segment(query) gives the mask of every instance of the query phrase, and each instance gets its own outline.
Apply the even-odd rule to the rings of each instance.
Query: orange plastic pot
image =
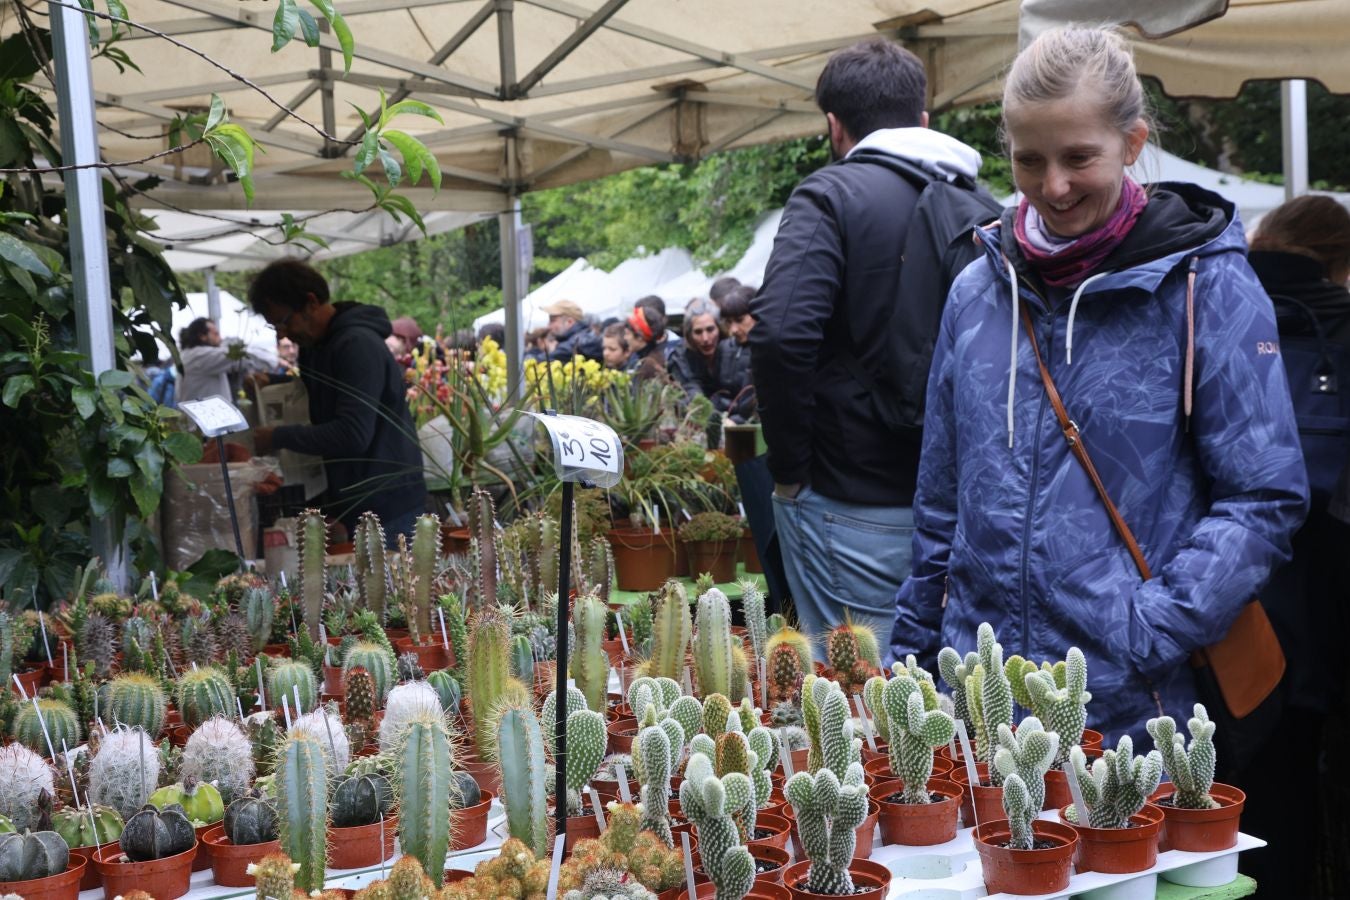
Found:
[[[780,884],[775,882],[757,880],[752,885],[749,891],[745,896],[745,900],[791,900],[792,894]],[[696,875],[696,897],[700,900],[709,900],[716,895],[716,887],[710,880],[698,884]],[[658,900],[688,900],[689,895],[686,888],[676,888],[658,895]]]
[[[601,833],[599,824],[593,812],[587,807],[585,812],[580,815],[566,817],[566,834],[564,848],[564,853],[570,853],[577,842],[584,839],[599,838]],[[549,817],[554,818],[555,810],[549,809]],[[590,801],[586,800],[583,805]]]
[[[639,729],[635,721],[630,719],[617,721],[607,726],[609,753],[631,754],[633,743]]]
[[[71,856],[84,859],[86,863],[80,884],[80,891],[94,890],[102,886],[101,874],[93,864],[92,858],[96,851],[104,848],[119,846],[119,842],[115,840],[104,844],[77,848],[71,848]]]
[[[882,843],[910,846],[928,846],[947,842],[955,837],[962,788],[953,782],[942,779],[930,779],[927,784],[928,793],[941,795],[942,800],[923,804],[915,804],[891,802],[887,799],[903,790],[904,783],[897,779],[879,782],[871,787],[870,796],[878,805],[880,831]]]
[[[1068,887],[1073,861],[1079,839],[1074,829],[1060,823],[1038,820],[1032,823],[1034,840],[1049,842],[1056,846],[1043,849],[1019,850],[1001,846],[1010,840],[1009,823],[1005,818],[977,825],[974,834],[975,846],[981,862],[986,889],[991,893],[1007,893],[1021,895],[1036,895],[1060,892]]]
[[[336,695],[340,697],[345,694],[342,677],[343,671],[342,666],[332,666],[325,664],[322,667],[323,676],[322,693],[326,695]]]
[[[10,690],[17,694],[18,690],[13,681],[17,680],[28,697],[35,696],[42,682],[44,670],[40,667],[14,673],[10,685]]]
[[[791,857],[787,849],[763,845],[746,845],[756,863],[757,874],[753,880],[781,884],[782,873],[791,861]],[[711,880],[702,866],[701,855],[694,853],[694,871],[696,884]],[[766,871],[758,874],[758,868],[761,863],[766,865]]]
[[[736,577],[736,558],[738,547],[738,540],[716,541],[686,541],[684,545],[689,559],[689,571],[694,578],[706,573],[710,574],[715,584],[726,584],[734,581]]]
[[[787,817],[761,813],[757,815],[755,826],[756,831],[763,831],[768,833],[765,837],[752,839],[746,842],[747,847],[767,846],[785,850],[792,830],[792,823]]]
[[[64,872],[43,878],[9,882],[0,882],[0,893],[17,895],[25,900],[76,900],[81,889],[80,885],[87,862],[85,858],[72,855]]]
[[[99,849],[93,856],[93,864],[99,871],[102,878],[105,900],[112,900],[133,890],[145,891],[157,900],[173,900],[188,893],[193,861],[199,848],[196,843],[184,853],[162,859],[136,863],[122,861],[123,855],[119,845],[111,844]]]
[[[964,824],[968,826],[1007,818],[1002,805],[1003,787],[988,786],[988,765],[984,763],[976,763],[977,774],[982,783],[975,785],[970,784],[967,770],[963,762],[950,772],[950,779],[962,787],[964,792],[961,809]]]
[[[871,855],[880,809],[876,801],[869,796],[867,816],[855,831],[855,842],[854,859],[865,859]],[[785,815],[790,821],[791,838],[795,857],[801,859],[805,856],[794,811],[790,803],[785,809]]]
[[[871,867],[859,867],[855,864],[861,860],[856,858],[847,866],[855,887],[855,892],[849,896],[855,900],[882,900],[886,895],[890,886],[890,877],[884,877]],[[804,888],[811,864],[809,860],[802,860],[791,865],[783,872],[783,884],[795,900],[816,900],[832,896],[814,893]]]
[[[414,644],[410,636],[394,641],[394,646],[399,654],[411,652],[417,656],[420,667],[427,673],[443,669],[451,665],[453,661],[453,653],[440,639],[430,640],[422,643]]]
[[[607,535],[613,549],[615,562],[617,588],[627,591],[650,591],[658,589],[675,574],[675,538],[673,530],[663,528],[659,534],[653,534],[650,528],[613,528]]]
[[[1097,828],[1069,822],[1065,815],[1068,805],[1059,809],[1060,822],[1074,829],[1080,838],[1075,857],[1075,867],[1078,872],[1093,871],[1112,874],[1124,874],[1144,871],[1156,865],[1159,839],[1164,818],[1163,810],[1151,804],[1145,804],[1140,812],[1131,817],[1132,828]]]
[[[397,815],[385,819],[382,823],[378,822],[368,825],[342,828],[332,827],[328,828],[329,866],[335,869],[351,869],[375,865],[392,857],[397,829]],[[384,834],[383,848],[381,844],[381,826]]]
[[[1169,804],[1175,787],[1168,783],[1161,786],[1150,797],[1150,802],[1159,807],[1165,816],[1160,845],[1161,850],[1174,849],[1195,852],[1209,852],[1227,849],[1235,845],[1239,829],[1241,813],[1245,803],[1245,793],[1237,787],[1215,782],[1210,789],[1210,796],[1221,805],[1217,808],[1200,810],[1179,808]]]
[[[880,781],[893,779],[897,777],[891,770],[888,755],[865,763],[863,765],[866,780],[870,784]],[[949,759],[941,758],[935,756],[933,762],[930,778],[945,778],[952,781],[950,774],[953,770],[953,764]]]
[[[203,840],[205,833],[215,827],[217,823],[213,823],[196,827],[197,853],[193,863],[192,872],[203,871],[212,868],[212,856],[211,849]]]
[[[466,527],[458,528],[443,524],[440,529],[441,535],[442,552],[447,555],[463,555],[468,553],[470,548],[470,530]]]
[[[455,811],[452,817],[452,827],[451,850],[462,850],[474,847],[484,842],[486,838],[488,813],[494,796],[492,792],[480,790],[481,803]]]
[[[217,824],[206,829],[200,840],[205,846],[210,848],[210,865],[216,885],[228,887],[249,887],[255,885],[255,878],[246,872],[249,864],[259,861],[269,854],[279,852],[279,840],[246,845],[234,845],[224,833],[222,824]]]
[[[460,768],[471,776],[482,790],[496,795],[500,795],[500,769],[497,763],[472,760],[467,760],[459,764]]]

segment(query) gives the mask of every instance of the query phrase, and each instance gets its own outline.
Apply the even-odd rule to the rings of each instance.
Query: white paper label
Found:
[[[625,767],[620,763],[616,763],[615,768],[618,788],[618,792],[621,802],[625,804],[632,804],[632,799]]]
[[[577,416],[530,413],[549,433],[553,445],[555,470],[561,481],[589,481],[601,488],[612,488],[621,480],[623,468],[623,454],[622,443],[612,428],[596,421]]]
[[[233,404],[217,395],[200,400],[178,402],[178,408],[188,415],[206,437],[214,437],[245,430],[249,427],[243,415]]]
[[[856,694],[853,698],[854,705],[860,719],[866,741],[870,750],[876,752],[877,748],[873,730],[861,697]]]
[[[1062,767],[1067,777],[1068,785],[1079,823],[1087,824],[1088,812],[1084,802],[1079,781],[1071,760],[1066,760]]]

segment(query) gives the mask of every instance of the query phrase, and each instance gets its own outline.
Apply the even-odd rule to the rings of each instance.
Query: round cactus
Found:
[[[61,836],[51,830],[32,833],[0,835],[0,882],[25,881],[49,877],[65,872],[69,863],[69,847]]]
[[[48,699],[39,699],[35,707],[32,702],[21,705],[12,723],[10,733],[14,739],[41,755],[46,756],[52,747],[59,750],[62,746],[75,747],[80,743],[82,733],[76,712],[62,700]],[[45,723],[46,734],[42,731]]]
[[[166,698],[160,683],[157,679],[143,673],[133,672],[120,675],[105,684],[100,690],[100,705],[104,719],[132,727],[141,727],[149,736],[156,737],[163,731],[166,710]]]
[[[255,770],[251,744],[237,724],[231,719],[216,717],[205,722],[192,733],[183,749],[181,772],[183,776],[215,784],[225,805],[244,794],[253,778]]]
[[[393,794],[388,779],[378,774],[344,777],[338,780],[333,790],[330,813],[332,825],[336,827],[349,827],[369,825],[379,821],[382,816],[387,816],[393,803]]]
[[[183,672],[177,681],[177,704],[185,723],[194,728],[215,715],[234,715],[234,694],[230,682],[219,669],[208,666]]]
[[[369,727],[374,718],[378,705],[374,679],[364,667],[356,666],[344,672],[343,677],[346,704],[344,712],[344,720],[350,724],[355,723]]]
[[[267,692],[275,707],[280,708],[284,699],[294,715],[315,709],[318,698],[318,684],[313,671],[308,664],[297,661],[286,661],[271,667],[267,672]],[[297,692],[302,709],[295,709]]]
[[[119,839],[121,849],[131,862],[141,862],[167,858],[187,851],[194,845],[196,838],[194,829],[181,806],[170,805],[161,810],[147,804],[128,820]]]
[[[118,839],[123,829],[123,819],[117,811],[108,806],[96,806],[92,809],[67,807],[52,815],[52,829],[58,833],[71,848],[98,846]]]
[[[258,898],[291,898],[295,890],[295,877],[300,867],[294,863],[283,853],[274,853],[265,857],[260,861],[248,866],[247,873],[255,878]]]
[[[459,714],[462,695],[462,689],[458,680],[448,670],[439,670],[430,673],[427,678],[427,682],[437,693],[440,699],[442,709],[449,715],[454,716]]]
[[[397,682],[396,662],[389,652],[380,644],[368,641],[358,641],[348,652],[343,662],[344,674],[358,667],[367,670],[374,681],[375,691],[375,704],[377,708],[383,706],[386,697]]]
[[[158,781],[160,769],[160,756],[153,741],[139,728],[118,728],[106,734],[90,764],[88,797],[92,803],[110,806],[127,820],[147,802]],[[0,773],[4,766],[0,761]]]
[[[42,791],[54,796],[54,774],[51,766],[40,756],[21,744],[14,743],[0,749],[0,813],[9,819],[15,829],[21,831],[30,827],[35,819],[39,797]]]
[[[223,823],[224,833],[234,845],[248,845],[264,843],[277,839],[278,830],[277,813],[274,805],[264,798],[261,791],[254,790],[230,803],[225,812]]]
[[[384,716],[379,728],[379,741],[381,750],[387,752],[393,750],[402,739],[402,732],[410,722],[424,715],[442,716],[442,712],[438,693],[426,682],[411,682],[397,686],[390,692]]]
[[[151,805],[164,810],[177,804],[195,824],[210,824],[220,821],[224,813],[224,807],[220,793],[214,785],[200,781],[189,776],[182,782],[160,788],[151,794],[149,801]]]

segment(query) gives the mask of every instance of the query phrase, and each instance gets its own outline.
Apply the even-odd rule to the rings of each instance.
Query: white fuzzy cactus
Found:
[[[144,805],[159,783],[160,757],[155,743],[142,729],[119,727],[106,734],[100,743],[98,753],[91,759],[89,777],[89,799],[91,803],[109,806],[117,810],[124,820],[128,819]]]
[[[1016,772],[1012,772],[1004,779],[1002,803],[1009,825],[1010,834],[1009,849],[1030,850],[1034,847],[1033,822],[1039,813],[1041,804],[1034,803],[1026,784]]]
[[[928,804],[930,800],[927,784],[932,772],[934,749],[950,742],[955,730],[954,720],[939,709],[927,707],[927,694],[921,687],[922,682],[911,673],[923,672],[912,665],[908,673],[891,678],[884,686],[882,701],[890,724],[891,738],[889,746],[891,770],[903,783],[902,802],[912,804]],[[935,706],[937,695],[931,694]]]
[[[329,713],[325,708],[320,707],[294,720],[289,735],[306,734],[320,743],[327,765],[328,778],[335,778],[345,771],[350,761],[350,743],[341,720],[337,715]]]
[[[1056,733],[1045,731],[1040,721],[1034,717],[1026,717],[1019,725],[1015,733],[1005,724],[998,727],[998,744],[991,771],[996,768],[1002,779],[1006,791],[1008,776],[1017,774],[1035,810],[1039,812],[1044,803],[1045,796],[1044,777],[1057,753],[1060,738]]]
[[[1095,761],[1090,771],[1086,768],[1086,758],[1080,746],[1073,747],[1069,756],[1079,783],[1089,827],[1115,829],[1128,827],[1132,816],[1139,812],[1159,785],[1163,766],[1161,754],[1155,748],[1145,757],[1134,757],[1132,739],[1127,735],[1122,735],[1115,750],[1106,750],[1101,758]],[[1072,820],[1080,821],[1083,816],[1074,808]]]
[[[1220,805],[1210,796],[1216,765],[1216,752],[1213,741],[1216,726],[1208,717],[1205,707],[1197,703],[1194,707],[1194,716],[1187,722],[1192,738],[1189,748],[1185,746],[1184,738],[1177,733],[1174,720],[1168,716],[1151,719],[1147,722],[1146,727],[1163,759],[1164,766],[1175,787],[1173,802],[1178,808],[1197,809],[1215,808]]]
[[[182,777],[195,777],[198,781],[213,783],[218,789],[226,805],[246,792],[255,775],[255,765],[250,742],[234,721],[220,716],[206,721],[191,734],[183,750],[181,772]]]
[[[685,780],[681,786],[680,798],[682,811],[698,829],[700,853],[704,868],[716,887],[715,900],[741,900],[748,892],[755,878],[754,860],[742,842],[732,811],[746,807],[750,802],[753,789],[750,780],[742,773],[731,773],[722,778],[714,776],[712,761],[703,753],[693,753],[686,767]]]
[[[379,728],[379,744],[382,752],[388,752],[397,748],[402,738],[402,733],[408,723],[426,714],[443,715],[439,694],[427,681],[413,681],[395,687],[389,692],[384,715]]]
[[[1086,689],[1086,660],[1080,649],[1073,647],[1068,651],[1063,669],[1064,681],[1062,686],[1056,681],[1055,668],[1027,672],[1024,676],[1024,684],[1033,709],[1048,730],[1061,735],[1060,747],[1053,764],[1060,765],[1068,758],[1069,748],[1076,744],[1086,725],[1086,706],[1092,696]]]
[[[50,795],[55,795],[53,769],[44,759],[22,744],[15,742],[0,749],[0,814],[9,818],[17,831],[21,833],[32,824],[36,816],[39,796],[44,789]]]

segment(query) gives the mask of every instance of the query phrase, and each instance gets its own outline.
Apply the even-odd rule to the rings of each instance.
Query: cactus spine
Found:
[[[372,512],[364,512],[358,519],[354,541],[355,571],[361,606],[374,612],[379,622],[384,623],[387,598],[387,580],[385,550],[386,544],[384,531],[377,515]]]
[[[575,639],[575,648],[570,663],[570,672],[578,687],[586,697],[588,708],[602,714],[606,708],[609,673],[610,669],[608,657],[602,646],[606,617],[606,608],[600,600],[592,595],[578,598],[574,606],[572,620]]]
[[[277,708],[281,707],[283,698],[292,709],[292,714],[297,715],[305,711],[311,711],[316,707],[318,699],[318,684],[313,670],[307,663],[296,661],[285,661],[270,667],[267,673],[267,694]],[[297,702],[301,708],[296,708]]]
[[[297,887],[306,892],[322,889],[327,860],[326,841],[328,780],[324,751],[319,741],[309,734],[293,732],[281,745],[275,771],[274,787],[276,791],[280,848],[299,866],[295,874]]]
[[[694,667],[699,692],[706,694],[718,693],[730,696],[736,695],[732,689],[732,642],[730,630],[731,620],[729,602],[724,593],[715,588],[708,591],[697,599],[697,629],[694,636]]]
[[[397,687],[390,693],[384,717],[379,727],[379,742],[382,751],[389,752],[402,744],[403,739],[402,732],[414,722],[428,716],[435,717],[442,716],[439,694],[425,681],[405,683]]]
[[[117,811],[124,819],[128,819],[145,805],[158,783],[160,768],[160,756],[152,739],[142,729],[119,727],[103,736],[97,752],[90,763],[88,799],[92,804],[109,806]],[[5,766],[0,762],[0,772]]]
[[[692,632],[692,620],[687,597],[683,585],[673,580],[666,583],[655,606],[653,623],[652,648],[647,674],[680,680]]]
[[[471,543],[471,558],[474,569],[473,592],[473,604],[481,609],[495,604],[497,597],[497,539],[495,527],[495,510],[491,495],[481,488],[475,488],[467,509]],[[544,583],[550,591],[557,588],[556,571],[554,581]]]
[[[414,579],[411,595],[408,599],[407,617],[409,630],[413,643],[418,644],[431,640],[432,633],[431,614],[431,594],[439,560],[440,538],[440,523],[437,515],[429,514],[417,518],[414,528],[412,552],[412,564]]]
[[[382,705],[389,692],[397,682],[396,663],[391,653],[380,644],[368,641],[359,641],[349,649],[343,662],[344,672],[349,672],[358,667],[364,669],[373,681],[376,708]]]
[[[1086,689],[1086,660],[1080,649],[1073,647],[1068,652],[1062,668],[1064,682],[1062,686],[1057,683],[1053,669],[1024,672],[1023,681],[1030,703],[1029,707],[1045,724],[1047,729],[1060,735],[1060,748],[1053,765],[1059,766],[1067,759],[1069,749],[1078,742],[1086,725],[1086,706],[1092,696]]]
[[[715,900],[739,900],[747,894],[755,878],[755,867],[753,859],[743,843],[734,816],[734,811],[743,810],[751,801],[753,788],[744,773],[734,772],[719,778],[713,774],[713,764],[704,753],[693,753],[690,758],[680,793],[681,810],[698,828],[700,853],[705,871],[716,886]]]
[[[21,744],[14,743],[0,749],[0,815],[10,820],[15,831],[21,832],[35,824],[39,798],[44,791],[51,796],[55,796],[53,769],[40,756]]]
[[[1007,725],[1001,724],[998,730],[998,746],[990,771],[997,769],[1006,789],[1006,779],[1015,773],[1022,783],[1033,809],[1038,812],[1043,808],[1045,797],[1044,776],[1049,769],[1058,749],[1059,737],[1056,733],[1043,730],[1042,724],[1034,717],[1026,717],[1019,725],[1015,734]]]
[[[228,678],[218,669],[208,666],[201,668],[187,670],[180,675],[177,684],[177,704],[185,723],[195,727],[215,715],[232,715],[234,711],[234,693]]]
[[[470,635],[466,688],[472,705],[477,750],[481,759],[491,759],[496,737],[492,725],[493,712],[506,694],[509,668],[509,625],[494,605],[487,605],[477,614]]]
[[[1012,721],[1012,691],[1004,669],[1001,644],[997,642],[993,628],[987,623],[982,623],[977,630],[978,667],[967,679],[967,698],[976,719],[977,737],[977,754],[980,760],[988,763],[991,782],[996,786],[1002,783],[1002,775],[995,766],[993,758],[997,750],[1000,726],[1010,726]]]
[[[1150,719],[1146,727],[1162,756],[1164,766],[1174,785],[1173,804],[1178,807],[1188,809],[1210,809],[1220,806],[1210,795],[1216,767],[1216,754],[1213,739],[1216,726],[1208,717],[1205,707],[1198,703],[1194,705],[1194,716],[1187,722],[1192,738],[1190,746],[1186,748],[1183,736],[1177,733],[1174,720],[1168,716]]]
[[[541,732],[546,754],[552,758],[555,750],[556,702],[556,692],[551,691],[545,698],[541,708],[540,719]],[[588,709],[584,695],[576,687],[568,685],[565,691],[565,705],[564,724],[566,728],[571,716],[575,712]]]
[[[569,815],[580,814],[582,807],[581,789],[594,777],[604,756],[607,738],[604,717],[599,713],[589,709],[573,711],[567,718],[566,775],[567,798],[565,798]]]
[[[437,888],[441,886],[450,839],[450,795],[452,776],[452,762],[449,732],[441,715],[425,712],[410,721],[404,730],[398,765],[398,783],[400,810],[398,827],[400,844],[404,853],[419,860]]]
[[[301,607],[305,626],[311,641],[318,643],[320,639],[320,627],[325,586],[325,572],[324,568],[327,536],[327,527],[322,514],[317,510],[311,509],[305,511],[297,522],[297,544],[299,552],[299,566]]]
[[[538,721],[529,709],[516,706],[509,706],[502,711],[497,727],[497,744],[502,777],[502,802],[506,812],[509,833],[530,848],[537,858],[543,858],[550,850],[549,823],[547,812],[547,793],[543,742]]]
[[[954,734],[955,724],[952,718],[940,710],[926,708],[923,691],[914,675],[906,673],[892,678],[884,684],[882,698],[891,733],[889,748],[891,769],[903,782],[902,803],[925,804],[931,801],[926,785],[932,772],[934,748],[947,744]],[[910,673],[918,668],[910,666]]]
[[[1144,757],[1134,757],[1131,737],[1122,735],[1115,750],[1106,749],[1102,757],[1095,761],[1089,773],[1084,753],[1078,745],[1072,748],[1070,758],[1078,779],[1088,816],[1088,826],[1096,828],[1125,828],[1129,826],[1131,817],[1141,810],[1160,783],[1163,766],[1162,756],[1156,748]],[[1081,821],[1081,811],[1074,810],[1074,820]]]
[[[247,872],[254,877],[256,882],[256,900],[287,900],[292,897],[295,887],[295,877],[299,867],[284,854],[275,853],[264,857],[260,862],[249,864]]]
[[[462,696],[460,682],[449,671],[439,670],[430,673],[427,678],[427,683],[437,692],[442,710],[449,716],[453,718],[459,715]],[[351,700],[349,692],[347,703],[350,710]]]
[[[766,654],[766,647],[768,636],[765,609],[765,596],[754,580],[746,579],[741,582],[743,613],[753,652],[755,658],[764,658]]]
[[[512,637],[510,643],[510,668],[513,675],[523,683],[532,684],[534,675],[534,667],[533,646],[527,635],[517,634]]]
[[[43,756],[49,753],[48,737],[51,741],[51,747],[59,750],[62,746],[75,747],[80,743],[82,730],[76,713],[66,702],[54,699],[39,699],[36,706],[31,702],[22,704],[14,718],[10,730],[11,737]],[[45,723],[46,734],[42,731]]]
[[[269,589],[265,587],[252,587],[245,590],[240,603],[242,609],[254,652],[259,652],[268,641],[272,631],[275,608],[275,602]]]
[[[215,784],[221,795],[223,803],[227,805],[246,793],[255,773],[251,746],[246,736],[233,720],[218,717],[206,721],[190,735],[183,750],[180,774],[185,779],[191,777],[201,782]]]

